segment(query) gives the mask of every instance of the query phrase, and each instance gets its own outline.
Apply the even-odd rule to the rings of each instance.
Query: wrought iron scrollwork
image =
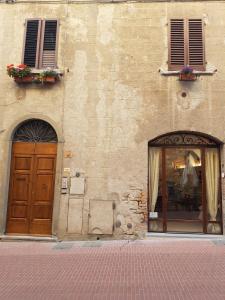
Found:
[[[216,142],[208,137],[203,136],[199,135],[192,134],[186,133],[175,133],[177,134],[173,134],[162,136],[150,142],[150,145],[160,146],[161,145],[206,145],[211,146],[215,145],[216,147],[217,143]]]
[[[42,120],[34,119],[23,122],[17,129],[13,137],[13,141],[24,142],[35,142],[33,143],[47,142],[56,143],[57,141],[57,135],[55,131],[52,126],[48,123]]]

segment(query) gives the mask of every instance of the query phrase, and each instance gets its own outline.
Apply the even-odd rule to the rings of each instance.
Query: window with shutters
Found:
[[[47,67],[56,68],[56,60],[57,40],[58,24],[58,20],[47,20],[31,19],[26,21],[26,26],[24,46],[23,59],[23,63],[30,67],[37,68],[45,68]]]
[[[170,19],[170,33],[169,40],[170,38],[169,53],[169,70],[181,70],[183,67],[188,65],[192,67],[194,70],[205,71],[204,43],[203,28],[203,23],[201,19]]]

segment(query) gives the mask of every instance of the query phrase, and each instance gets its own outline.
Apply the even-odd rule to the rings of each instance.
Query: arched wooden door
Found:
[[[52,232],[52,215],[54,195],[54,189],[55,173],[57,149],[57,137],[53,128],[45,121],[35,119],[24,122],[16,131],[13,138],[10,182],[8,207],[6,232],[13,234],[27,234],[50,235]]]

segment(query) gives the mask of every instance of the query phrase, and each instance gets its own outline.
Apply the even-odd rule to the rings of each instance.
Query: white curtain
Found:
[[[150,192],[150,211],[153,212],[154,212],[157,200],[158,194],[159,174],[159,167],[160,155],[161,149],[159,148],[155,148],[151,147],[150,149],[149,147],[149,176],[150,182],[149,180]]]
[[[210,217],[210,221],[216,221],[216,219],[218,208],[218,199],[219,177],[219,163],[218,150],[216,149],[206,149],[205,156],[206,179],[207,201],[208,210]],[[220,226],[217,224],[209,223],[208,226],[208,232],[216,233],[216,232],[220,231]]]

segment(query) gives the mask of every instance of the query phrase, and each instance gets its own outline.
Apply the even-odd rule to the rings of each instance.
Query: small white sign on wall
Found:
[[[77,177],[72,177],[71,179],[70,194],[77,195],[84,195],[85,187],[85,178]]]
[[[150,212],[149,214],[149,218],[154,219],[158,218],[158,212]]]

